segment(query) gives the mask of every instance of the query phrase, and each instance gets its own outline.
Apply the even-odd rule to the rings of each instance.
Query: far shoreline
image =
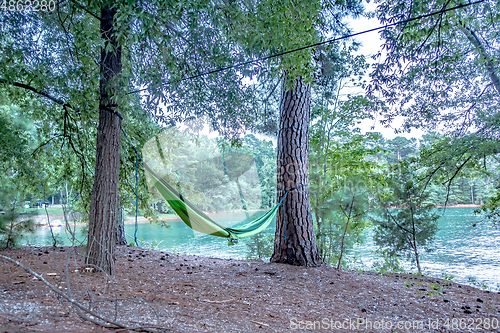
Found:
[[[436,206],[436,208],[475,208],[482,207],[482,205],[472,204],[455,204],[457,205],[441,206]]]
[[[53,227],[64,226],[64,216],[56,215],[54,216],[50,216],[50,220]],[[36,226],[47,226],[50,224],[46,223],[47,218],[45,214],[40,214],[35,217],[35,222]],[[176,216],[170,217],[164,217],[158,218],[158,221],[177,222],[183,222],[180,217]],[[128,214],[124,220],[124,224],[135,224],[135,217]],[[137,218],[137,223],[150,223],[150,220],[141,216]],[[78,226],[85,225],[87,224],[80,222],[76,223],[71,220],[67,223]],[[267,210],[247,210],[246,213],[253,213],[261,211],[264,212]],[[223,212],[226,213],[243,213],[246,211],[231,211],[229,212]],[[219,213],[213,212],[204,213],[209,216],[218,214]],[[52,223],[56,221],[58,222],[56,224]]]
[[[479,208],[483,205],[471,204],[454,204],[456,205],[440,206],[436,206],[435,208],[443,209],[450,208]],[[41,214],[35,217],[35,222],[36,226],[49,226],[44,220],[46,220],[46,215]],[[158,221],[175,222],[183,222],[179,217],[166,217],[162,218],[158,218]],[[56,224],[58,225],[53,225],[53,227],[57,227],[59,225],[64,225],[64,216],[55,216],[51,217],[50,221],[57,221],[61,222]],[[127,216],[127,217],[124,221],[125,224],[135,224],[135,217],[131,216]],[[146,218],[138,217],[137,222],[140,223],[148,223],[151,221]],[[86,225],[86,223],[75,223],[72,221],[68,221],[72,225],[78,225],[76,226]],[[264,211],[266,210],[250,210],[246,212],[250,212]],[[212,212],[208,213],[205,215],[213,215],[218,213]],[[389,209],[396,209],[401,207],[389,207]],[[234,212],[226,212],[229,213],[236,213]],[[40,218],[36,217],[40,216]]]
[[[438,206],[433,207],[436,208],[445,209],[448,208],[478,208],[482,207],[482,205],[474,204],[454,204],[456,205]],[[397,206],[392,206],[388,208],[391,209],[395,209],[402,208]]]

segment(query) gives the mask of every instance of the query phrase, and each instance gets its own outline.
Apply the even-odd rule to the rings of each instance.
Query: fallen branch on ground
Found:
[[[234,301],[234,299],[223,300],[217,301],[219,300],[209,300],[203,299],[205,300],[200,300],[204,302],[215,303],[224,303]]]
[[[120,331],[151,331],[150,328],[160,329],[164,330],[168,330],[168,328],[154,326],[150,325],[137,327],[130,327],[107,318],[98,314],[92,310],[86,307],[65,293],[61,291],[55,286],[48,282],[42,275],[35,272],[32,269],[18,261],[6,256],[0,254],[0,258],[11,262],[17,265],[25,270],[25,271],[34,276],[41,281],[57,294],[64,298],[74,306],[81,317],[103,327],[113,329],[117,329]],[[80,312],[82,311],[102,321],[102,323],[89,317]]]

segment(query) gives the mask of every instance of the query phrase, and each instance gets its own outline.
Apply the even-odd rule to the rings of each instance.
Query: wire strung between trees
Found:
[[[181,82],[216,73],[256,63],[277,57],[315,47],[357,36],[367,33],[384,29],[401,24],[406,23],[440,14],[481,3],[487,0],[480,0],[477,1],[459,5],[450,8],[444,9],[415,17],[399,21],[359,32],[330,39],[298,48],[267,56],[252,60],[217,69],[191,76],[175,81],[173,82]],[[149,88],[143,88],[127,93],[132,94],[147,90]],[[173,84],[169,81],[162,86]]]

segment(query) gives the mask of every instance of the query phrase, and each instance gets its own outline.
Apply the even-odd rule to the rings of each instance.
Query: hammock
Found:
[[[237,228],[225,228],[214,221],[186,199],[145,163],[143,163],[145,169],[153,183],[163,197],[186,225],[192,229],[202,233],[219,237],[229,238],[228,246],[237,243],[239,238],[249,237],[263,231],[270,223],[276,214],[281,202],[274,206],[272,209],[262,216]]]

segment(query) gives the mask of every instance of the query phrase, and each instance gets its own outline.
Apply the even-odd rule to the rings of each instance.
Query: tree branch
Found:
[[[27,266],[18,261],[6,256],[0,254],[0,258],[13,263],[23,268],[27,272],[31,274],[41,281],[47,286],[54,292],[62,297],[72,304],[76,308],[77,312],[81,313],[81,311],[85,312],[94,317],[99,319],[104,322],[100,322],[82,314],[82,319],[83,318],[101,326],[109,328],[117,328],[123,331],[130,330],[143,331],[147,328],[152,328],[163,329],[165,328],[150,325],[137,327],[129,327],[123,324],[119,323],[100,315],[92,310],[86,307],[65,293],[61,291],[55,286],[50,283],[44,279],[42,275],[35,272]]]
[[[464,112],[466,118],[468,118],[468,116],[471,110],[478,104],[479,100],[484,94],[491,85],[493,85],[493,83],[490,83],[486,85],[482,91],[475,99],[471,106]],[[463,123],[462,121],[462,126],[459,132],[460,133],[464,130],[465,126],[466,119],[464,119]],[[476,132],[477,133],[481,132],[485,127],[486,129],[486,125]]]
[[[399,224],[390,212],[387,212],[389,216],[393,221],[396,225],[398,227],[402,230],[409,234],[411,234],[411,232],[410,231]]]
[[[115,322],[111,320],[101,316],[93,311],[87,308],[72,298],[44,279],[42,275],[35,272],[25,265],[18,261],[6,256],[0,254],[0,258],[11,262],[23,268],[27,272],[31,274],[40,280],[46,285],[53,291],[68,301],[73,305],[79,309],[84,311],[93,316],[103,321],[113,325],[119,328],[127,328],[127,326]]]
[[[456,176],[472,157],[472,155],[466,159],[457,169],[453,175],[448,181],[447,192],[446,200],[444,205],[446,208],[448,201],[451,187],[451,183]],[[443,184],[444,186],[444,183]]]
[[[425,39],[418,48],[414,51],[413,56],[417,53],[419,53],[419,52],[426,43],[433,33],[437,25],[438,27],[438,24],[440,28],[441,24],[441,23],[443,15],[442,11],[446,8],[451,1],[452,0],[448,0],[446,4],[441,8],[441,13],[438,20],[439,23],[437,23],[434,25],[432,27],[429,33]],[[439,40],[438,41],[439,43]]]
[[[31,154],[32,156],[35,155],[38,150],[43,147],[50,143],[51,141],[61,136],[62,135],[56,135],[52,137],[45,142],[39,145]]]
[[[485,63],[485,66],[489,76],[498,93],[500,94],[500,79],[496,73],[495,66],[491,58],[486,51],[484,46],[474,31],[466,26],[465,23],[460,20],[458,25],[460,30],[464,33],[468,40],[469,40]]]
[[[73,0],[71,1],[78,7],[82,9],[90,15],[100,21],[101,21],[101,17],[100,17],[95,14],[91,12],[87,9],[78,3],[77,1]]]
[[[22,88],[43,96],[60,105],[65,106],[72,108],[70,104],[67,103],[62,100],[55,97],[43,91],[37,89],[29,85],[21,83],[15,82],[10,82],[4,79],[0,79],[0,84],[4,84],[11,85],[13,86]]]

